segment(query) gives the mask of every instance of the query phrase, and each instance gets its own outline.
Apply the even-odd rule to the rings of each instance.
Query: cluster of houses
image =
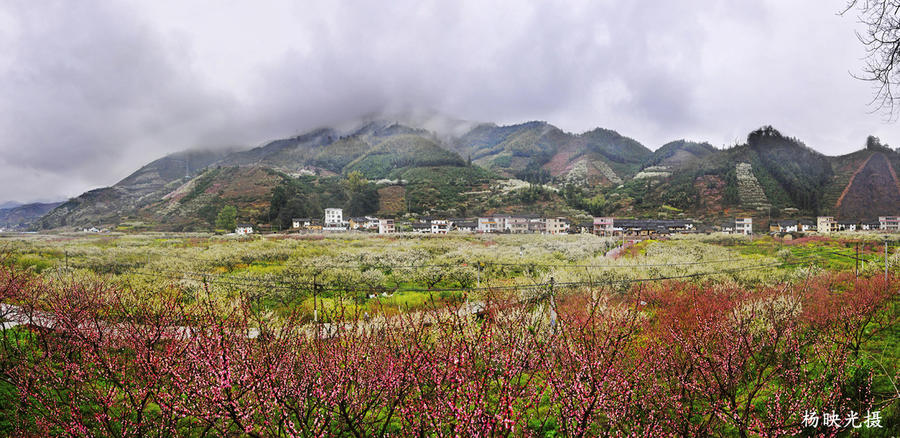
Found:
[[[647,236],[683,233],[693,233],[701,231],[717,231],[733,234],[752,235],[754,231],[752,218],[748,217],[736,218],[732,221],[724,222],[711,229],[697,225],[689,220],[620,219],[609,217],[594,217],[592,232],[599,235],[612,236],[618,235],[633,236]],[[845,231],[869,231],[896,232],[900,231],[900,216],[882,216],[875,220],[864,221],[846,220],[837,220],[833,217],[823,216],[814,221],[805,219],[793,220],[785,220],[770,222],[768,232],[777,233],[811,232],[826,233]]]
[[[594,217],[592,223],[574,224],[564,217],[545,217],[527,214],[515,215],[498,215],[474,218],[424,218],[415,222],[401,222],[390,219],[368,216],[345,219],[341,208],[326,208],[324,220],[308,218],[294,218],[292,222],[293,231],[323,231],[327,232],[362,231],[384,234],[406,231],[427,234],[445,234],[452,231],[475,233],[504,233],[519,234],[528,233],[545,234],[592,233],[603,236],[650,236],[709,231],[719,231],[732,234],[753,235],[753,219],[749,217],[736,218],[711,228],[696,224],[692,220],[670,219],[622,219],[611,217]],[[876,221],[859,221],[837,220],[829,216],[821,216],[815,222],[806,219],[774,221],[769,224],[769,232],[811,232],[828,233],[832,232],[874,230],[893,232],[900,231],[900,216],[882,216]],[[234,232],[239,235],[253,234],[253,227],[249,224],[239,224]]]
[[[496,215],[488,217],[470,218],[433,218],[427,217],[415,222],[398,222],[393,219],[380,218],[368,216],[344,219],[342,208],[327,208],[324,221],[310,218],[294,218],[292,222],[293,229],[298,230],[323,231],[368,231],[382,234],[406,231],[427,234],[445,234],[451,231],[489,233],[522,233],[561,234],[570,232],[570,222],[564,217],[547,218],[536,215]]]
[[[830,216],[821,216],[817,218],[816,231],[823,233],[828,233],[844,231],[873,231],[896,232],[900,231],[900,216],[881,216],[877,220],[865,220],[861,221],[855,220],[835,220],[835,218]]]
[[[837,220],[831,216],[818,216],[815,222],[809,219],[794,219],[774,221],[769,223],[769,232],[774,233],[812,232],[823,233],[832,233],[844,231],[869,231],[896,232],[900,231],[900,216],[881,216],[876,220]],[[734,221],[721,224],[720,231],[739,234],[752,234],[752,218],[738,218]]]
[[[646,236],[663,235],[681,233],[690,233],[697,232],[694,222],[689,220],[647,219],[619,219],[611,217],[594,217],[592,230],[594,234],[605,236],[625,235],[628,236]]]

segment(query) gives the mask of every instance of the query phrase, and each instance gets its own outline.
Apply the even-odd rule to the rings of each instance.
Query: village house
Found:
[[[478,227],[477,221],[473,220],[454,220],[453,222],[455,230],[462,232],[471,233],[476,231]]]
[[[348,223],[343,221],[343,212],[341,208],[325,208],[325,218],[322,230],[331,232],[338,231],[346,231],[348,227]]]
[[[753,234],[753,221],[751,217],[744,217],[742,218],[735,218],[735,224],[734,231],[736,234],[751,235]]]
[[[895,232],[900,231],[900,216],[879,216],[879,229],[885,231]]]
[[[528,232],[531,233],[544,234],[546,231],[546,219],[539,217],[530,217],[528,220]]]
[[[555,218],[547,218],[545,222],[546,226],[546,232],[549,234],[564,234],[568,232],[569,228],[569,221],[562,217],[557,217]]]
[[[378,228],[380,222],[379,218],[371,216],[365,216],[365,220],[363,228],[369,231],[376,231]]]
[[[692,221],[682,220],[641,219],[614,219],[614,228],[620,228],[625,235],[634,236],[645,236],[662,235],[674,233],[679,233],[692,232],[694,228]]]
[[[870,220],[864,220],[860,222],[860,229],[866,231],[873,231],[880,230],[880,222],[877,220],[868,219]]]
[[[495,216],[491,217],[479,217],[477,221],[477,231],[480,233],[496,233],[503,232],[506,228],[506,224],[507,216]]]
[[[614,226],[614,217],[594,217],[593,222],[593,233],[602,236],[610,236],[616,233],[616,231],[621,232],[622,229],[616,230]]]
[[[366,221],[364,217],[351,217],[348,222],[348,228],[351,230],[363,230],[365,226]]]
[[[800,230],[798,228],[800,223],[796,220],[783,220],[777,222],[777,229],[774,231],[783,232],[796,232]]]
[[[325,216],[324,223],[326,227],[331,226],[339,225],[343,225],[343,212],[341,208],[325,208]]]
[[[522,216],[511,216],[506,219],[505,224],[504,230],[509,233],[516,234],[527,233],[529,230],[529,218]]]
[[[858,221],[852,220],[841,220],[837,222],[837,231],[857,231]]]
[[[735,232],[735,222],[733,221],[727,221],[729,222],[724,222],[719,225],[719,231],[726,233],[731,234]]]
[[[802,232],[807,232],[816,231],[816,225],[813,221],[806,219],[802,219],[798,221],[799,226],[799,230]]]
[[[818,216],[817,219],[817,224],[816,231],[819,233],[832,233],[838,231],[838,225],[833,216]]]
[[[351,218],[349,222],[349,227],[351,230],[374,231],[378,230],[379,224],[379,219],[375,217],[366,216],[364,217],[359,217]]]
[[[235,234],[240,235],[248,235],[253,233],[253,226],[250,224],[243,223],[245,224],[238,224],[235,230]]]
[[[437,219],[430,221],[431,231],[432,234],[446,234],[450,231],[451,223],[446,220]]]
[[[303,228],[307,228],[311,226],[313,222],[311,218],[293,218],[292,221],[292,228],[296,229]]]
[[[395,228],[394,219],[380,219],[378,226],[378,233],[382,234],[395,233]]]
[[[584,221],[576,224],[570,227],[570,232],[585,234],[589,234],[593,233],[593,221]]]
[[[430,222],[420,221],[421,222],[416,222],[412,224],[412,231],[416,233],[429,234],[431,233],[431,226]]]
[[[381,218],[383,219],[379,219],[378,228],[378,233],[381,234],[396,233],[395,223],[394,219]]]

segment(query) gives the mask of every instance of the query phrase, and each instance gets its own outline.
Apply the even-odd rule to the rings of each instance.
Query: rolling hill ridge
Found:
[[[113,186],[90,191],[61,204],[33,224],[40,228],[80,227],[89,225],[135,223],[149,229],[212,230],[216,212],[226,205],[236,205],[243,220],[284,227],[290,214],[315,215],[326,206],[347,206],[351,214],[402,214],[471,215],[518,211],[576,216],[599,215],[710,218],[747,214],[771,217],[829,214],[853,219],[900,211],[900,187],[896,176],[900,167],[898,152],[870,140],[864,150],[837,157],[826,156],[769,126],[749,133],[746,143],[722,150],[705,143],[677,139],[653,151],[633,139],[602,127],[578,134],[568,133],[548,123],[535,121],[512,125],[474,124],[452,135],[389,119],[371,119],[348,128],[322,128],[246,150],[178,153],[153,161]],[[347,185],[351,174],[364,182]]]

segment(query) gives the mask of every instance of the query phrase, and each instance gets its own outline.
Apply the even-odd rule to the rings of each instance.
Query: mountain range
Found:
[[[839,218],[864,219],[900,212],[900,154],[871,136],[857,152],[839,156],[826,156],[769,126],[749,133],[745,143],[721,150],[707,143],[677,140],[652,150],[633,139],[602,127],[581,133],[568,133],[546,122],[536,121],[504,126],[451,121],[434,128],[434,124],[383,117],[370,119],[347,128],[322,128],[246,150],[183,151],[152,161],[113,186],[92,190],[21,222],[43,230],[103,226],[121,229],[204,230],[214,229],[217,213],[227,205],[236,206],[239,220],[280,228],[289,225],[291,215],[318,217],[325,207],[342,206],[352,215],[374,214],[397,217],[407,214],[459,216],[517,212],[562,215],[577,218],[598,215],[641,217],[688,217],[707,221],[747,214],[767,218],[833,215]]]

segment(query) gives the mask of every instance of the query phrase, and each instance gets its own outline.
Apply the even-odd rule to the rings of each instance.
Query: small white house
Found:
[[[364,229],[369,230],[377,230],[379,226],[380,222],[379,218],[371,216],[365,216],[364,218],[365,220],[364,225]]]
[[[731,234],[735,232],[735,224],[732,220],[731,222],[725,222],[721,223],[719,227],[721,232]]]
[[[800,220],[799,223],[799,230],[803,232],[807,232],[816,231],[817,227],[815,223],[809,220]]]
[[[309,218],[293,218],[292,220],[292,224],[293,228],[305,228],[311,226],[312,222],[313,221]]]
[[[433,220],[430,222],[431,230],[431,234],[446,234],[449,232],[451,224],[446,220]]]
[[[837,221],[838,231],[857,231],[857,227],[858,223],[852,220],[843,220]]]
[[[240,235],[248,235],[253,233],[253,229],[252,225],[248,224],[239,224],[236,228],[235,230],[235,234]]]
[[[778,222],[778,227],[780,232],[797,232],[799,224],[797,220],[786,220]]]

